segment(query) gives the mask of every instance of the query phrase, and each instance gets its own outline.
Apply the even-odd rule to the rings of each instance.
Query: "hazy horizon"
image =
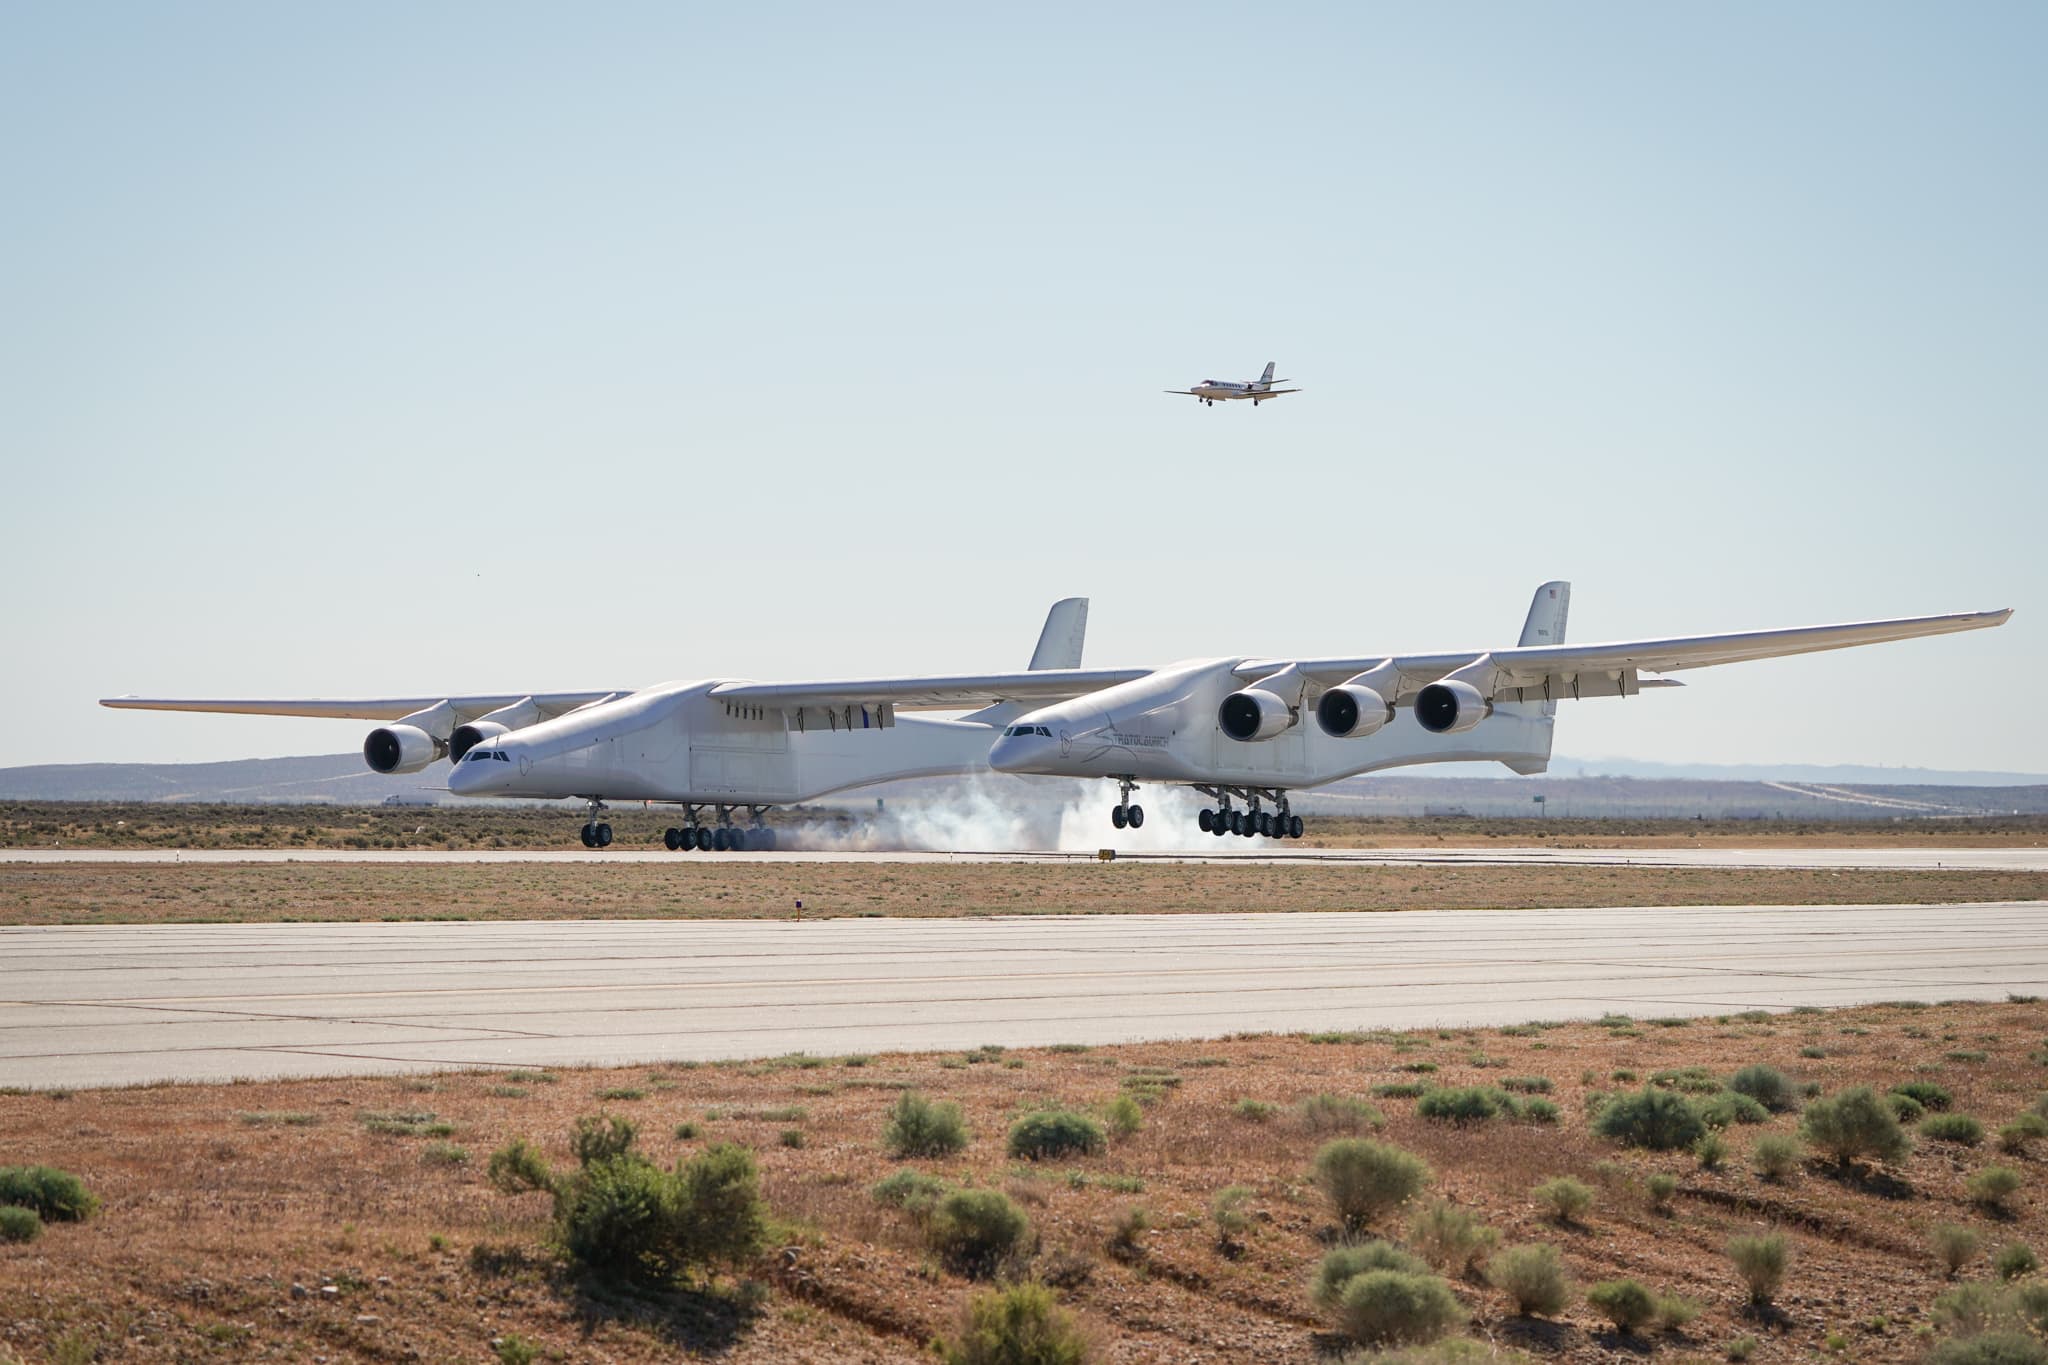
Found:
[[[107,712],[101,695],[369,696],[636,686],[682,677],[794,678],[1021,667],[1051,600],[1091,596],[1089,663],[1150,663],[1200,655],[1356,654],[1511,644],[1536,583],[1573,580],[1572,638],[1591,641],[2016,606],[2002,630],[1685,674],[1686,690],[1562,706],[1557,750],[1697,761],[2048,772],[2048,737],[2019,690],[2044,670],[2048,189],[2048,9],[2010,2],[1951,9],[1837,2],[1806,6],[1072,9],[393,6],[14,7],[0,22],[9,214],[0,223],[1,506],[0,764],[204,760],[352,750],[367,724]],[[1270,359],[1305,392],[1252,409],[1164,395],[1201,377],[1250,378]]]

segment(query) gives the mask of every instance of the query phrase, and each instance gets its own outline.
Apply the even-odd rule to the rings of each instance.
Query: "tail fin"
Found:
[[[1273,382],[1277,362],[1269,361],[1265,367],[1259,382],[1263,384],[1269,384]]]
[[[1520,646],[1558,645],[1565,643],[1571,584],[1563,581],[1552,581],[1538,588],[1533,599],[1518,642]]]
[[[1089,598],[1075,597],[1056,602],[1050,610],[1028,667],[1031,671],[1079,668],[1082,662],[1089,604]]]

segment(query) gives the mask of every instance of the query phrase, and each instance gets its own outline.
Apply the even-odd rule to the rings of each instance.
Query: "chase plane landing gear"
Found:
[[[1131,802],[1130,797],[1137,785],[1130,777],[1117,778],[1120,790],[1119,803],[1112,809],[1111,822],[1118,831],[1127,828],[1136,829],[1142,827],[1145,818],[1142,806]]]

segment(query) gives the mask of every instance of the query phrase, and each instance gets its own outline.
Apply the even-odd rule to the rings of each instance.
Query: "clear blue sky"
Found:
[[[200,759],[354,748],[361,725],[105,713],[101,694],[374,695],[1019,666],[1055,596],[1093,597],[1092,662],[1508,644],[1536,582],[1572,578],[1576,638],[1612,638],[2016,605],[2001,632],[1695,674],[1689,691],[1568,709],[1559,750],[1666,760],[1857,762],[2048,771],[2034,685],[2047,671],[2047,343],[2048,9],[2036,4],[1233,6],[11,5],[0,8],[0,461],[0,763]],[[1164,396],[1200,376],[1249,377],[1271,358],[1307,392],[1255,410]]]

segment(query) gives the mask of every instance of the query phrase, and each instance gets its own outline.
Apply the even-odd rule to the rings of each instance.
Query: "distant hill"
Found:
[[[1548,775],[1517,778],[1483,765],[1424,766],[1345,780],[1298,796],[1299,810],[1411,816],[1438,814],[1572,818],[1604,816],[1753,818],[1804,817],[1891,819],[1906,816],[2048,812],[2048,779],[2017,774],[1957,773],[1854,767],[1675,765],[1559,758]],[[408,801],[457,801],[442,789],[446,768],[390,778],[368,771],[357,753],[194,764],[79,764],[0,768],[0,800],[379,804],[392,797]],[[972,802],[1110,804],[1105,785],[1082,782],[1009,779],[997,795],[976,779],[930,779],[858,789],[824,800],[825,805]]]

